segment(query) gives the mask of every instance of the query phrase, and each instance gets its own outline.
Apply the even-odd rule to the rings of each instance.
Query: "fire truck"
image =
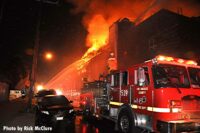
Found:
[[[95,111],[93,110],[97,108],[96,107],[95,105],[97,105],[95,101],[95,99],[98,99],[99,97],[104,104],[106,100],[107,101],[108,101],[107,94],[107,90],[106,86],[105,86],[107,82],[105,82],[101,80],[99,80],[92,82],[88,82],[84,83],[84,85],[81,91],[80,98],[80,108],[82,109],[83,113],[84,116],[87,117],[92,114],[90,113]],[[98,107],[100,104],[100,102],[98,102]],[[108,105],[108,103],[105,104]],[[102,106],[101,107],[102,109]]]
[[[87,99],[87,96],[91,98],[88,107],[82,106],[84,110],[88,110],[90,114],[99,118],[106,118],[115,122],[116,128],[118,130],[125,133],[140,132],[153,132],[168,133],[191,132],[200,132],[200,68],[195,61],[159,55],[154,58],[154,59],[143,62],[145,63],[135,65],[127,69],[117,70],[112,71],[104,80],[85,83],[85,92],[81,92],[82,100]],[[83,95],[86,93],[91,95]]]

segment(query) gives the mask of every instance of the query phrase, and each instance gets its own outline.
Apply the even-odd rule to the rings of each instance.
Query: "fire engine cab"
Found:
[[[97,93],[93,97],[93,101],[90,107],[91,114],[99,117],[103,117],[114,121],[118,130],[125,133],[137,132],[141,132],[141,130],[148,132],[173,133],[184,132],[200,132],[200,68],[195,61],[163,56],[160,55],[151,60],[147,61],[142,64],[135,65],[127,69],[112,71],[104,82],[101,87],[90,89],[91,92],[99,92],[99,96]]]

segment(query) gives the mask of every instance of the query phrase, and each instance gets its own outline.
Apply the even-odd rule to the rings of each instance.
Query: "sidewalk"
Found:
[[[34,118],[34,113],[29,113],[25,112],[26,104],[27,106],[25,99],[21,99],[21,98],[16,100],[8,102],[0,103],[0,133],[33,133],[34,123],[35,119]]]

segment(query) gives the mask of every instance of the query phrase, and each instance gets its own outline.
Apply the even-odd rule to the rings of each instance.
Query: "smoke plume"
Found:
[[[75,7],[72,11],[72,13],[78,13],[82,12],[85,14],[82,21],[84,25],[88,32],[87,38],[86,39],[86,43],[88,47],[90,47],[89,51],[93,51],[97,50],[105,45],[108,38],[108,36],[109,26],[114,22],[121,18],[128,18],[132,21],[133,21],[137,24],[139,23],[153,14],[159,10],[163,8],[176,12],[182,13],[183,15],[190,16],[199,16],[200,14],[200,4],[199,0],[67,0],[67,1],[72,3],[76,6]]]

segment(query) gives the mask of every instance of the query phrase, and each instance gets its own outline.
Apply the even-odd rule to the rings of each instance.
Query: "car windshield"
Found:
[[[154,82],[155,88],[162,88],[166,87],[166,88],[170,87],[183,88],[189,88],[190,86],[186,69],[185,67],[181,66],[172,65],[160,64],[161,65],[156,65],[152,67],[153,72]]]
[[[41,90],[43,91],[39,91],[36,95],[36,97],[43,97],[47,95],[55,95],[56,94],[55,90]]]
[[[69,103],[68,99],[64,96],[52,96],[48,97],[44,97],[42,100],[41,104],[44,106],[63,106],[64,105],[65,106],[69,104]]]
[[[200,88],[200,69],[196,68],[189,67],[188,69],[190,77],[191,82],[191,86],[194,88]]]

